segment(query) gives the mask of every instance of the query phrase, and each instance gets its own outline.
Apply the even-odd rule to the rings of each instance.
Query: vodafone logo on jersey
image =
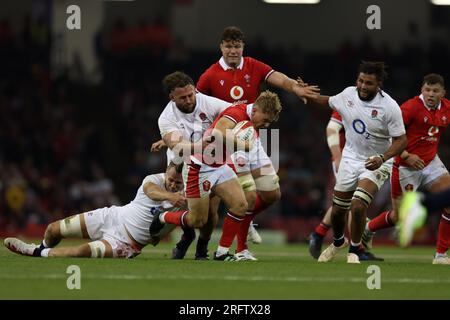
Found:
[[[230,91],[230,95],[234,100],[238,100],[243,96],[244,92],[243,88],[239,86],[233,86]]]
[[[433,136],[439,133],[439,127],[435,126],[431,126],[428,131],[428,135],[432,137]]]

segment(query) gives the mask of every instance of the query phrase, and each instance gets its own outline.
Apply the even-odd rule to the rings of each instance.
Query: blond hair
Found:
[[[273,121],[277,121],[279,117],[279,115],[282,109],[281,103],[277,94],[268,90],[266,90],[260,94],[254,103],[254,104],[258,106],[263,113],[271,115],[273,117]]]

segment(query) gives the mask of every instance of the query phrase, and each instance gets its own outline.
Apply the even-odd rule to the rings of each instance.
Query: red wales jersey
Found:
[[[274,71],[271,67],[257,60],[250,57],[243,57],[239,66],[235,69],[230,68],[225,62],[223,56],[218,62],[210,66],[201,76],[197,83],[197,90],[202,93],[208,95],[224,100],[228,102],[253,103],[257,98],[259,94],[259,89],[261,82],[265,81]]]
[[[447,99],[441,99],[440,105],[434,110],[427,107],[421,97],[417,96],[407,101],[401,105],[402,114],[407,136],[408,142],[406,149],[409,153],[417,154],[425,163],[425,167],[433,160],[436,155],[440,137],[448,125],[450,120],[450,101]],[[403,166],[408,166],[398,155],[395,162]]]
[[[205,132],[203,136],[208,136],[215,127],[218,121],[223,117],[224,117],[232,121],[236,124],[244,120],[251,121],[251,112],[254,104],[246,105],[248,104],[241,104],[235,106],[229,107],[222,112]],[[227,162],[225,161],[230,155],[226,151],[225,141],[223,141],[222,146],[218,145],[214,145],[214,142],[205,148],[206,151],[203,156],[199,154],[195,154],[194,157],[199,160],[203,163],[213,167],[218,167],[223,165]],[[216,152],[212,150],[217,150],[221,147],[223,152],[222,155],[224,156],[219,159],[216,156]],[[208,148],[211,152],[208,152]]]

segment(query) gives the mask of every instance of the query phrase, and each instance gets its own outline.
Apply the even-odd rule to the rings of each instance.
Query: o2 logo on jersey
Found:
[[[230,91],[230,95],[234,100],[238,100],[239,99],[243,96],[244,92],[243,88],[239,86],[233,86]]]
[[[157,207],[151,207],[150,209],[150,213],[153,217],[156,213],[157,214],[161,212],[163,211],[159,208]]]
[[[438,134],[439,132],[439,127],[435,126],[431,126],[428,131],[428,135],[431,137],[433,137],[433,136]]]
[[[356,133],[364,135],[366,139],[370,139],[371,135],[370,133],[366,131],[366,127],[365,123],[361,120],[359,119],[355,119],[352,124],[352,126],[354,130]]]

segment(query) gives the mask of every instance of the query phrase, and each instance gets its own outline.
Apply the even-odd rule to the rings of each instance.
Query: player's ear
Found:
[[[172,93],[171,92],[169,95],[169,97],[173,102],[174,98]]]

